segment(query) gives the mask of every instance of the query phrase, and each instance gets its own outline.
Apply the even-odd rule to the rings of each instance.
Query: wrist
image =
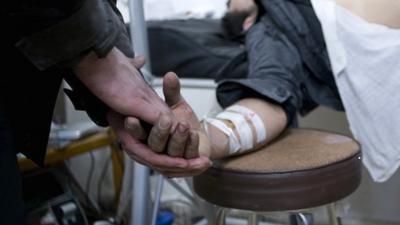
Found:
[[[222,132],[220,130],[209,124],[203,123],[203,125],[201,129],[201,131],[199,131],[199,147],[200,155],[204,155],[210,158],[211,159],[218,159],[226,157],[230,154],[228,149],[229,143],[228,137]],[[208,126],[207,128],[203,126]]]
[[[204,156],[208,158],[211,158],[212,149],[211,149],[212,147],[209,139],[205,133],[201,131],[198,131],[199,137],[199,154],[200,156]]]

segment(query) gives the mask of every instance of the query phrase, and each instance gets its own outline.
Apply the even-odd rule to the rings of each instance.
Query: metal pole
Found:
[[[149,186],[150,188],[149,179],[149,168],[141,165],[135,162],[134,165],[134,171],[132,203],[132,214],[131,225],[148,225],[150,221],[149,220],[150,199]],[[147,30],[145,21],[143,4],[143,0],[129,0],[130,29],[132,44],[134,48],[136,55],[140,54],[145,56],[147,60],[147,64],[144,68],[150,72],[150,68]]]
[[[133,187],[132,204],[132,216],[131,225],[148,225],[149,219],[148,214],[150,207],[150,203],[149,186],[150,188],[149,181],[149,169],[135,162],[134,169]]]
[[[163,189],[164,178],[163,177],[161,174],[158,174],[157,177],[157,186],[156,193],[154,201],[153,213],[152,214],[151,225],[156,225],[158,212],[159,210],[159,204],[160,202]]]
[[[133,47],[134,47],[135,55],[142,55],[146,57],[146,64],[143,68],[149,72],[151,72],[150,66],[151,64],[149,56],[148,36],[146,23],[145,19],[144,12],[143,0],[129,0],[129,8],[130,24],[129,22],[130,28],[130,35]]]
[[[178,191],[185,197],[193,203],[198,207],[197,202],[194,198],[194,197],[181,187],[181,186],[171,179],[166,179],[166,181]]]

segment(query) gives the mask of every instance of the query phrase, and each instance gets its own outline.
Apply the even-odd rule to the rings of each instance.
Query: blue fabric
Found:
[[[173,222],[175,218],[175,216],[172,212],[166,211],[159,211],[159,212],[157,216],[156,225],[172,225]]]

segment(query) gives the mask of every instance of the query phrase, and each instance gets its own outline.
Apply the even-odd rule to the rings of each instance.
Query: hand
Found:
[[[199,157],[195,159],[187,160],[183,158],[173,157],[164,154],[160,154],[153,151],[146,145],[141,142],[137,139],[131,136],[127,129],[125,129],[124,122],[124,117],[121,115],[112,111],[110,111],[108,115],[108,120],[111,126],[116,133],[120,140],[123,148],[132,159],[157,171],[167,177],[181,177],[192,176],[197,175],[201,173],[206,169],[211,166],[211,161],[206,157]]]
[[[180,94],[180,85],[178,77],[172,72],[165,75],[163,82],[163,89],[165,100],[172,111],[175,117],[179,122],[177,126],[171,134],[170,129],[171,120],[167,116],[161,115],[158,121],[152,129],[148,137],[148,144],[151,149],[157,152],[161,152],[165,151],[168,155],[176,157],[183,157],[187,159],[195,158],[200,155],[209,157],[208,151],[205,151],[204,137],[200,147],[199,145],[199,136],[201,137],[205,136],[197,117],[190,106]],[[139,139],[146,139],[147,137],[136,118],[126,118],[126,127],[131,133],[131,135]]]
[[[134,64],[138,64],[139,59],[134,60],[127,57],[121,52],[117,48],[113,48],[105,58],[98,58],[93,52],[88,54],[74,69],[77,76],[89,89],[93,93],[112,109],[117,113],[128,116],[132,116],[151,124],[155,123],[161,113],[171,116],[173,115],[166,104],[144,80]],[[142,62],[144,63],[143,57]]]
[[[160,152],[166,149],[169,155],[179,157],[184,157],[188,159],[198,157],[199,155],[199,134],[201,127],[197,117],[189,104],[185,101],[180,92],[180,85],[179,80],[175,73],[170,72],[166,74],[163,80],[163,93],[167,104],[170,108],[173,114],[179,123],[171,136],[168,143],[159,140],[167,140],[170,134],[159,126],[154,126],[149,136],[148,144],[154,151]],[[160,118],[160,122],[169,120],[167,116]]]
[[[180,93],[180,85],[177,76],[173,73],[168,73],[164,78],[163,89],[166,102],[170,106],[173,113],[179,120],[179,122],[176,128],[172,133],[170,132],[171,126],[170,116],[161,115],[158,121],[153,127],[148,137],[148,145],[154,152],[162,152],[165,150],[168,155],[173,156],[177,159],[184,157],[189,162],[189,166],[188,170],[181,173],[172,172],[168,174],[171,176],[181,176],[179,175],[190,176],[197,175],[205,170],[211,165],[205,146],[209,146],[201,142],[199,147],[199,138],[202,134],[200,124],[192,109],[182,97]],[[125,126],[132,136],[144,140],[147,138],[147,134],[141,127],[139,122],[136,118],[128,117],[125,121]],[[191,162],[194,160],[201,160],[203,161],[202,165],[196,168],[192,168]]]

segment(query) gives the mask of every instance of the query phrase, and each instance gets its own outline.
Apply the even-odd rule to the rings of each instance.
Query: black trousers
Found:
[[[15,151],[13,144],[13,136],[9,126],[9,119],[5,112],[0,108],[0,224],[5,225],[20,225],[24,224],[24,209],[22,195],[21,176],[18,169]],[[0,107],[5,107],[3,103]]]
[[[0,43],[0,48],[5,59],[0,61],[0,225],[23,225],[25,221],[21,181],[21,175],[17,164],[16,153],[21,152],[38,162],[42,160],[46,150],[49,131],[55,102],[62,78],[61,74],[55,72],[51,70],[45,71],[39,71],[15,48],[13,40],[8,40]]]

